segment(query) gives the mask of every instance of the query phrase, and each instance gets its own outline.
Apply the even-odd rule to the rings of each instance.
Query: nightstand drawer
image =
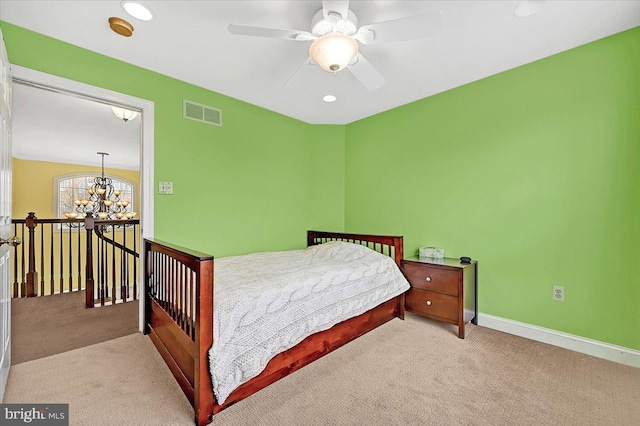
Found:
[[[412,287],[420,289],[448,294],[454,296],[458,296],[458,291],[459,275],[457,270],[442,269],[423,264],[418,265],[413,263],[405,262],[403,265],[405,274]]]
[[[408,311],[424,315],[436,317],[453,323],[457,323],[458,317],[458,298],[454,296],[449,296],[444,294],[411,288],[406,294],[405,305]]]

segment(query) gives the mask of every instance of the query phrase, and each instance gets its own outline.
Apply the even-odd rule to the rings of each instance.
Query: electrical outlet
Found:
[[[173,193],[173,183],[171,182],[167,182],[159,181],[158,184],[158,192],[159,194],[168,195],[172,195]]]
[[[564,286],[558,286],[554,285],[553,288],[553,300],[558,301],[564,302]]]

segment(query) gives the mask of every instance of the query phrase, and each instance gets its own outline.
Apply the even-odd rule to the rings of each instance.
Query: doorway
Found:
[[[59,183],[65,179],[72,182],[83,181],[77,175],[86,173],[86,168],[78,172],[70,170],[81,164],[87,167],[101,163],[105,158],[106,176],[124,185],[118,196],[123,199],[127,196],[127,208],[122,209],[123,213],[135,211],[139,214],[140,222],[139,233],[140,239],[153,236],[153,106],[151,102],[20,67],[12,66],[14,78],[14,105],[19,106],[14,113],[14,143],[16,147],[14,158],[14,174],[14,197],[26,201],[20,201],[13,210],[14,216],[27,206],[24,202],[38,201],[43,212],[39,217],[57,217],[69,210],[59,198],[64,198],[65,184]],[[85,135],[73,140],[72,136],[67,135],[59,142],[55,142],[53,137],[44,138],[40,135],[34,139],[48,139],[51,143],[47,146],[29,150],[21,142],[19,107],[22,101],[29,99],[34,93],[47,97],[55,97],[56,101],[62,103],[56,107],[56,111],[66,111],[71,115],[69,125],[77,129],[93,131],[93,137]],[[108,113],[108,117],[127,131],[137,135],[136,142],[137,148],[132,155],[130,142],[118,145],[117,141],[101,146],[90,143],[99,140],[104,144],[107,131],[92,123],[92,118],[83,115],[74,108],[97,114]],[[65,280],[63,275],[61,283],[54,283],[53,277],[38,280],[47,295],[57,294],[49,297],[68,296],[87,277],[81,277],[81,271],[74,280],[73,267],[80,269],[77,261],[68,269],[70,276]],[[107,305],[111,301],[118,303],[118,296],[122,295],[120,302],[131,296],[131,291],[139,299],[142,280],[142,272],[138,270],[133,281],[133,287],[110,292],[107,287]],[[27,183],[27,189],[21,186],[21,176],[31,176],[28,180],[33,179],[34,174],[27,171],[36,169],[43,176],[45,169],[50,169],[53,164],[59,170],[71,171],[68,173],[57,173],[56,179],[46,176],[50,183],[43,185],[36,185],[32,182]],[[142,300],[133,312],[130,304],[127,308],[134,317],[133,330],[141,330],[144,308]],[[131,118],[126,122],[112,113],[112,106],[140,113],[137,120]],[[102,334],[106,337],[121,328],[114,319]],[[52,306],[58,308],[66,304],[73,305],[68,297],[65,304],[60,297],[58,301],[48,301]],[[79,315],[97,315],[96,308],[87,310],[82,303]],[[91,326],[81,331],[77,331],[76,335],[87,334],[91,343]],[[54,122],[64,120],[51,111],[48,118]],[[70,240],[69,244],[73,245],[75,236],[80,234],[78,229],[76,234],[69,232]],[[35,195],[35,191],[48,191],[49,197]],[[32,130],[45,130],[46,126],[31,125]],[[53,241],[58,245],[56,230],[52,229]],[[108,152],[108,156],[99,156],[96,152]],[[66,244],[66,237],[62,237],[60,245]],[[82,321],[90,324],[92,320],[87,317]],[[125,190],[127,183],[131,184],[128,194]],[[20,194],[16,197],[16,189],[28,194]],[[72,201],[81,199],[72,194]],[[63,262],[58,270],[63,271],[65,266]],[[132,157],[138,165],[132,166]],[[93,159],[83,158],[92,156],[87,154],[92,152]],[[93,140],[82,143],[83,138]],[[41,235],[42,244],[45,240],[45,236]],[[51,317],[50,321],[55,323],[56,319]],[[116,240],[115,231],[111,237]],[[104,292],[101,299],[104,305]],[[119,272],[113,272],[114,278]],[[108,235],[110,228],[105,228]],[[121,173],[116,170],[128,171]],[[139,266],[144,261],[140,259]],[[19,344],[14,339],[14,345]]]

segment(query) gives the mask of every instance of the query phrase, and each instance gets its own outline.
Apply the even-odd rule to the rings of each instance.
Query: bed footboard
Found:
[[[210,424],[213,411],[214,399],[208,364],[208,351],[213,341],[213,257],[208,255],[153,239],[145,239],[145,334],[148,334],[195,410],[195,421],[198,426]]]

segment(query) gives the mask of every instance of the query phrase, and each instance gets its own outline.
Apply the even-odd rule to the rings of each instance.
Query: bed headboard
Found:
[[[399,268],[403,257],[403,236],[385,236],[377,235],[355,234],[337,233],[333,232],[313,231],[308,231],[308,246],[320,244],[331,241],[343,241],[363,245],[376,251],[389,256],[393,258]]]

